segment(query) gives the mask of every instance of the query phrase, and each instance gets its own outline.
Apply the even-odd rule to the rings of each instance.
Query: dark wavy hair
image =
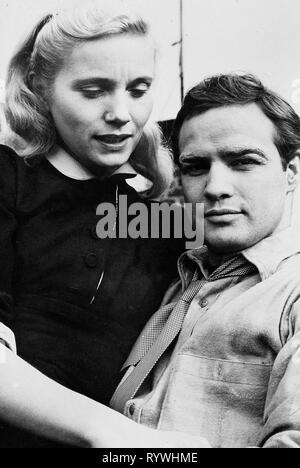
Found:
[[[205,79],[188,91],[186,95],[182,106],[176,118],[173,129],[172,139],[175,162],[178,162],[179,154],[179,149],[178,144],[180,131],[184,121],[201,114],[211,109],[233,105],[245,105],[253,103],[257,104],[262,111],[273,123],[276,129],[275,144],[281,157],[284,169],[300,147],[300,118],[291,106],[277,94],[266,87],[262,83],[257,77],[251,74],[222,74],[214,76]]]

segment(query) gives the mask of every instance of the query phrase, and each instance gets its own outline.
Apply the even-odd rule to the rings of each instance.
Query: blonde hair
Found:
[[[129,33],[139,35],[149,35],[149,26],[143,19],[136,14],[131,12],[118,1],[111,0],[104,2],[98,1],[81,8],[64,10],[58,13],[44,16],[37,24],[16,51],[9,64],[6,82],[5,116],[12,131],[17,135],[16,141],[21,137],[26,143],[25,147],[19,150],[19,154],[27,159],[47,155],[57,142],[56,129],[51,115],[38,91],[38,84],[42,83],[51,86],[58,72],[62,67],[65,59],[76,45],[84,41],[120,34]],[[140,141],[131,156],[130,161],[137,171],[152,181],[153,185],[151,190],[147,192],[146,196],[157,197],[168,189],[173,179],[173,166],[169,151],[163,144],[160,130],[157,124],[152,122],[146,125]],[[34,90],[31,84],[31,78],[34,73],[37,86]]]

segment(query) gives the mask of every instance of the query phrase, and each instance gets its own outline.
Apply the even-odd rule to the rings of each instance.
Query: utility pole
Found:
[[[183,26],[184,28],[183,21],[183,0],[179,0],[180,4],[180,39],[179,43],[180,47],[179,66],[180,76],[180,87],[181,103],[183,103],[184,95],[184,81],[183,60]]]

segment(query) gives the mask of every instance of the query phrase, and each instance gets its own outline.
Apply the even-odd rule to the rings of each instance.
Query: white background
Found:
[[[215,73],[239,70],[255,73],[267,84],[284,96],[300,112],[300,0],[183,0],[184,48],[184,77],[185,91],[203,77]],[[136,5],[152,22],[162,45],[160,80],[158,86],[158,97],[154,117],[161,120],[174,117],[180,103],[179,60],[179,45],[172,46],[179,38],[179,0],[124,0],[129,3]],[[75,3],[79,0],[0,0],[0,80],[4,79],[8,60],[17,42],[39,16],[56,7],[71,3]]]

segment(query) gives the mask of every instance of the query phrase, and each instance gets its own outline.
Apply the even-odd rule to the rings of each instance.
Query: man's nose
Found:
[[[225,163],[217,162],[212,164],[208,173],[205,188],[205,196],[207,199],[215,201],[219,199],[232,197],[234,194],[233,175],[231,170]]]
[[[128,102],[125,93],[117,92],[112,96],[111,96],[107,103],[106,108],[104,114],[104,119],[106,123],[117,126],[123,126],[127,124],[131,119],[131,118],[128,106]]]

